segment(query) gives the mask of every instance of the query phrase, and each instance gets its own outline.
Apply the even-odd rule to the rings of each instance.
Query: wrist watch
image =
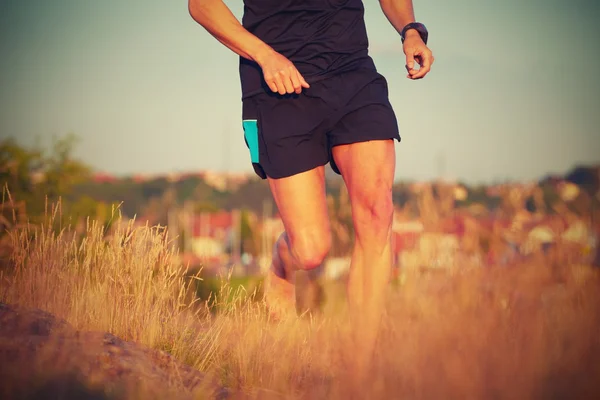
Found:
[[[428,36],[428,32],[425,26],[421,23],[416,22],[412,22],[408,24],[402,29],[402,30],[400,34],[402,42],[403,43],[404,43],[406,32],[411,29],[415,29],[419,34],[424,43],[427,44]]]

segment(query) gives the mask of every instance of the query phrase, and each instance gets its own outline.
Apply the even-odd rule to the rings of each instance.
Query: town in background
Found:
[[[262,274],[269,265],[273,244],[284,228],[265,182],[251,174],[208,171],[120,177],[92,170],[81,161],[72,158],[73,136],[56,139],[50,151],[24,147],[10,139],[0,142],[0,178],[4,191],[0,232],[5,232],[16,223],[31,223],[48,211],[50,203],[61,201],[61,224],[74,226],[73,233],[83,235],[91,219],[103,224],[109,237],[115,222],[164,227],[179,256],[178,261],[209,275],[227,274],[245,276]],[[541,261],[553,264],[570,263],[600,266],[599,238],[600,234],[600,166],[577,166],[563,175],[550,175],[533,182],[498,182],[475,186],[443,179],[427,182],[397,182],[392,189],[395,207],[392,241],[396,276],[405,268],[454,268],[516,265],[531,261]],[[344,277],[349,267],[353,237],[351,211],[348,194],[342,180],[329,169],[327,175],[327,199],[334,246],[320,273],[325,280]]]

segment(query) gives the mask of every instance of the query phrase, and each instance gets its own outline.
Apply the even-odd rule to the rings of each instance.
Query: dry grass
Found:
[[[212,313],[190,295],[197,279],[185,279],[186,270],[174,262],[174,255],[162,229],[149,227],[117,226],[110,238],[105,238],[103,228],[90,221],[85,237],[75,237],[68,228],[57,234],[50,229],[51,216],[46,227],[26,226],[7,233],[13,252],[9,268],[1,272],[0,301],[43,309],[68,321],[77,329],[106,331],[124,339],[169,352],[182,361],[217,378],[222,384],[249,398],[343,398],[348,384],[345,374],[352,359],[352,349],[346,341],[348,331],[338,299],[343,291],[342,283],[326,285],[326,306],[322,315],[279,324],[268,320],[261,304],[242,290],[235,293],[226,284],[215,299],[218,312]],[[362,389],[361,398],[458,399],[528,399],[591,398],[600,394],[600,276],[597,270],[582,266],[546,267],[542,264],[507,268],[443,271],[405,271],[390,287],[388,310],[378,346],[370,384]]]

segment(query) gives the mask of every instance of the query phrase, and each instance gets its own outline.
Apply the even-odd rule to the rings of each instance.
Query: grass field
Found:
[[[74,237],[67,228],[58,234],[48,228],[26,227],[9,232],[2,243],[11,249],[11,259],[3,263],[0,280],[0,302],[43,309],[70,322],[77,330],[109,332],[122,339],[169,352],[177,359],[211,376],[234,393],[233,397],[260,398],[346,398],[348,383],[345,373],[353,360],[345,317],[343,282],[324,283],[325,303],[321,313],[287,322],[270,321],[260,300],[259,280],[243,286],[223,280],[219,291],[203,302],[196,297],[203,274],[189,276],[184,268],[173,263],[174,255],[163,231],[149,227],[118,226],[114,235],[105,239],[103,228],[90,222],[85,237]],[[376,353],[376,362],[370,374],[370,384],[361,389],[356,398],[451,399],[589,399],[600,395],[600,271],[579,264],[552,268],[544,265],[522,265],[506,268],[495,268],[403,271],[390,286],[387,312]],[[128,398],[145,398],[144,394],[128,393]]]

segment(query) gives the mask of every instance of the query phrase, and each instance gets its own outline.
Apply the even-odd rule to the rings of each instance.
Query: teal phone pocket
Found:
[[[257,120],[243,120],[243,127],[245,139],[250,152],[251,159],[252,163],[259,163],[259,156],[258,135],[258,131]]]

